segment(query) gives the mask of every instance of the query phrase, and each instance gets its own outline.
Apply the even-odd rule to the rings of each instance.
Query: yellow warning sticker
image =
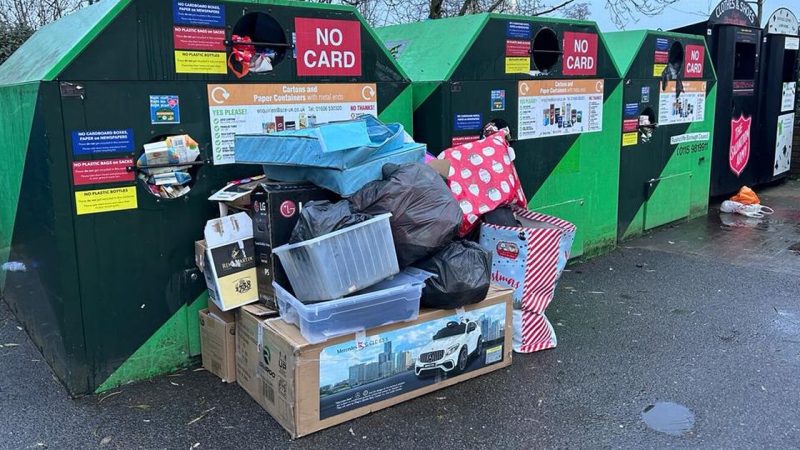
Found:
[[[113,188],[83,191],[75,192],[76,205],[77,215],[89,214],[134,209],[138,208],[136,186],[129,186],[127,187]]]
[[[505,57],[505,74],[516,73],[526,73],[530,72],[530,57]]]
[[[177,73],[225,74],[227,73],[226,57],[226,53],[222,52],[183,51],[183,50],[175,50],[175,67]]]
[[[666,67],[666,64],[654,64],[653,69],[653,76],[656,77],[661,77],[661,76],[663,72]]]
[[[623,133],[622,138],[622,146],[629,146],[638,144],[638,132],[629,132],[627,133]]]

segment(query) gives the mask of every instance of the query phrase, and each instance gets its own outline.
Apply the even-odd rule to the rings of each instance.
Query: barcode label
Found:
[[[275,400],[274,395],[274,391],[273,387],[270,383],[265,380],[262,380],[262,397],[266,398],[269,402],[274,404]]]

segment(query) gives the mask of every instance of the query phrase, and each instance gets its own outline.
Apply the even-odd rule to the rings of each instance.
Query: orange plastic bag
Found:
[[[743,186],[738,193],[729,200],[741,203],[747,205],[760,204],[760,200],[754,191],[747,186]]]

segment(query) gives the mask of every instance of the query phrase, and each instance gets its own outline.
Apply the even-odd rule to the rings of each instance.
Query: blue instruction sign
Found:
[[[650,88],[649,86],[645,86],[641,88],[641,103],[649,103],[650,101]]]
[[[110,153],[119,153],[132,152],[134,149],[133,129],[120,129],[116,130],[101,130],[71,131],[73,155],[90,155]]]
[[[505,111],[505,90],[491,90],[491,111]]]
[[[656,40],[656,44],[655,46],[657,51],[667,51],[669,42],[666,38],[657,38]]]
[[[519,22],[511,21],[507,22],[506,31],[506,38],[525,39],[530,39],[532,34],[532,28],[531,23],[525,22]]]
[[[180,124],[180,112],[179,97],[176,95],[150,95],[150,116],[151,124]]]
[[[189,1],[173,0],[173,20],[175,24],[208,26],[221,27],[225,27],[225,9],[224,5]]]
[[[625,104],[624,111],[625,118],[626,117],[635,117],[639,115],[639,107],[638,103],[628,103],[630,104]]]
[[[454,131],[462,131],[479,130],[483,127],[482,114],[456,114],[454,120]]]

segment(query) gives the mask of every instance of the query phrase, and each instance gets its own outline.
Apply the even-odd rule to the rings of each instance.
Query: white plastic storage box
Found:
[[[305,339],[312,343],[322,342],[330,338],[398,322],[415,320],[419,313],[421,292],[427,278],[432,277],[430,273],[414,268],[407,268],[402,272],[352,296],[335,300],[311,304],[304,304],[279,285],[273,282],[281,317],[284,321],[296,325]]]
[[[293,244],[288,244],[275,248],[272,252],[279,257],[297,299],[303,302],[323,301],[340,298],[370,286],[399,272],[399,268],[389,221],[391,214],[386,213],[353,226],[332,232],[320,237]]]

